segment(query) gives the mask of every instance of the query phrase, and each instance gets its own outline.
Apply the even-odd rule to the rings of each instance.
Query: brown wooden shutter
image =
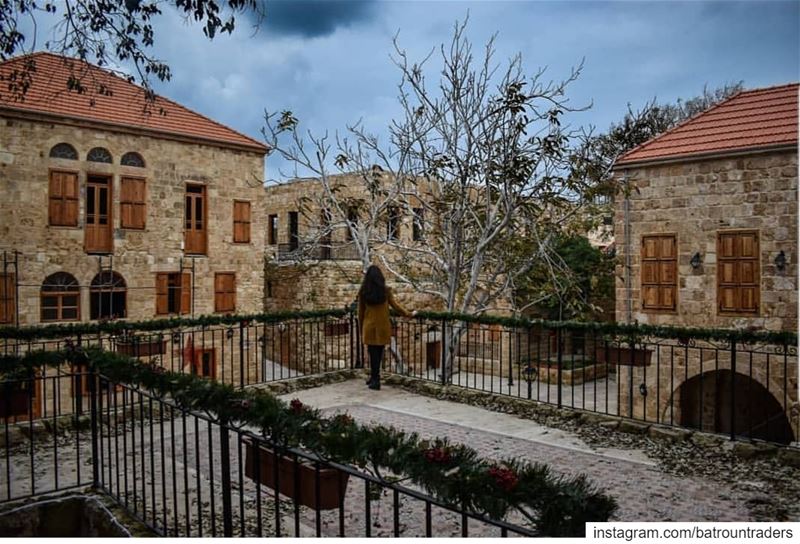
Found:
[[[145,180],[137,178],[122,178],[121,183],[120,210],[121,209],[121,228],[141,229],[145,228],[146,209],[145,186]]]
[[[647,235],[642,238],[641,264],[642,309],[649,310],[674,311],[677,307],[677,247],[675,235]]]
[[[235,273],[215,273],[215,312],[231,312],[235,311],[235,298],[236,292],[235,277]]]
[[[169,279],[169,273],[158,273],[156,276],[156,314],[161,315],[169,313],[168,299]]]
[[[68,172],[51,171],[49,183],[49,201],[48,208],[49,224],[56,226],[77,226],[78,222],[78,193],[77,174]]]
[[[180,303],[180,314],[186,314],[191,313],[192,299],[192,278],[190,273],[182,273],[181,276]]]
[[[236,243],[250,243],[250,231],[251,215],[250,202],[244,201],[234,201],[233,215],[234,217],[234,237],[233,241]]]
[[[5,274],[0,274],[0,323],[13,323],[15,319],[15,311],[16,307],[14,274],[9,273]]]
[[[758,233],[754,231],[739,231],[737,232],[722,232],[718,234],[717,296],[719,313],[755,315],[759,314],[760,300],[760,277],[759,244]]]

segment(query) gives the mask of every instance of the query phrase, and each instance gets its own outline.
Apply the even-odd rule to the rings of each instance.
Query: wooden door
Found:
[[[113,234],[111,210],[112,194],[111,177],[95,176],[90,175],[87,179],[86,200],[85,243],[85,251],[89,253],[113,253]]]
[[[185,208],[185,252],[188,254],[206,254],[207,248],[207,231],[206,220],[207,216],[206,191],[206,187],[201,185],[187,185],[186,191]]]

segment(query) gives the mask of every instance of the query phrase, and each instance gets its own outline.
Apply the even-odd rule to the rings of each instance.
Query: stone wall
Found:
[[[115,133],[88,128],[0,117],[0,235],[0,250],[19,251],[19,325],[36,324],[40,316],[40,285],[49,274],[62,271],[72,274],[81,285],[81,319],[89,320],[89,291],[87,287],[99,270],[99,258],[84,252],[85,193],[87,173],[111,174],[113,202],[111,213],[114,229],[113,269],[127,282],[127,314],[129,319],[152,319],[156,311],[155,276],[156,272],[179,272],[183,257],[184,272],[190,272],[193,262],[184,253],[184,194],[187,181],[207,186],[208,210],[208,255],[194,258],[194,315],[214,313],[214,272],[236,272],[236,313],[250,313],[263,311],[265,210],[266,197],[262,185],[264,166],[263,156],[257,153],[150,137]],[[51,168],[77,171],[80,195],[79,223],[76,228],[48,226],[48,173]],[[147,195],[146,229],[134,230],[120,228],[120,178],[125,175],[145,178]],[[251,240],[249,244],[233,244],[233,199],[251,201]],[[48,158],[51,147],[62,142],[70,143],[79,153],[79,161]],[[87,151],[98,146],[107,148],[113,156],[113,165],[85,161]],[[120,166],[120,157],[131,150],[144,157],[146,168]]]
[[[278,215],[278,229],[277,244],[266,244],[267,266],[265,293],[265,307],[267,311],[321,308],[340,308],[354,303],[362,278],[362,263],[352,244],[347,242],[348,233],[344,226],[331,232],[331,259],[306,259],[302,262],[276,259],[280,246],[289,243],[289,212],[298,212],[298,234],[301,240],[314,237],[314,231],[320,224],[321,210],[315,206],[314,194],[322,189],[319,179],[307,178],[267,187],[266,223],[270,214]],[[443,308],[441,301],[396,280],[390,272],[384,270],[389,284],[395,291],[401,303],[410,309],[439,310]],[[331,184],[337,188],[339,202],[362,198],[363,183],[350,175],[339,175]],[[380,264],[383,257],[395,267],[403,257],[397,249],[385,244],[378,243],[372,248],[373,263]],[[400,212],[397,235],[402,244],[425,244],[413,241],[413,216]],[[491,313],[504,314],[510,311],[509,300],[497,300]]]
[[[653,324],[726,328],[751,327],[773,330],[797,330],[798,276],[798,153],[785,151],[635,168],[626,171],[631,187],[629,200],[630,248],[625,247],[625,197],[620,195],[616,200],[615,222],[616,246],[620,264],[617,269],[616,320],[629,321],[627,309],[629,297],[632,310],[630,321]],[[760,310],[757,316],[721,316],[717,309],[717,232],[732,229],[753,229],[758,231],[760,246]],[[640,255],[642,235],[661,234],[676,234],[678,253],[678,290],[676,311],[659,313],[643,310],[641,298]],[[626,251],[631,253],[631,285],[630,298],[624,283]],[[779,271],[773,263],[780,251],[784,251],[787,263],[785,271]],[[696,269],[689,264],[692,256],[699,252],[702,264]]]

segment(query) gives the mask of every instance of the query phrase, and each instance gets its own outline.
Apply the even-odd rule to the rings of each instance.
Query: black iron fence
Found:
[[[568,323],[560,324],[477,318],[462,320],[447,315],[433,319],[396,319],[393,339],[383,363],[387,371],[460,387],[653,423],[724,434],[732,439],[743,438],[790,444],[800,440],[800,405],[798,401],[798,363],[796,337],[790,334],[749,334],[738,331],[716,331]]]
[[[37,414],[29,398],[27,412],[16,412],[14,421],[5,416],[0,503],[53,492],[91,486],[108,494],[132,516],[161,536],[365,536],[535,536],[521,516],[498,521],[443,503],[418,489],[375,476],[353,467],[328,461],[312,453],[278,445],[247,428],[223,424],[214,414],[194,412],[150,391],[115,381],[102,375],[56,367],[52,376],[40,375],[23,381],[37,391],[51,390],[52,404]],[[58,402],[59,393],[74,387],[73,403],[68,407]],[[5,380],[0,387],[16,387],[16,380]],[[5,411],[10,409],[9,397],[4,396]]]
[[[360,260],[360,255],[354,243],[309,244],[311,245],[299,244],[288,244],[278,244],[275,259],[279,261],[329,261],[352,260]]]
[[[93,377],[85,367],[42,368],[33,378],[11,378],[0,381],[0,502],[89,485],[98,485],[149,526],[167,535],[336,535],[527,534],[525,528],[457,511],[414,489],[376,479],[353,468],[328,463],[305,452],[275,448],[249,429],[226,426],[207,414],[193,413],[142,389]],[[724,434],[732,439],[745,438],[797,445],[799,428],[797,337],[792,335],[522,321],[426,314],[414,319],[395,319],[394,335],[384,360],[385,371],[449,385],[643,421]],[[156,323],[84,325],[62,329],[0,329],[0,354],[15,355],[73,345],[95,346],[148,361],[175,372],[192,373],[238,387],[362,366],[366,360],[355,316],[334,310],[300,316],[255,316],[175,321],[166,330]]]

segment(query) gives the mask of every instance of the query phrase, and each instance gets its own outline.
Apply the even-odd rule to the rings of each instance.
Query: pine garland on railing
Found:
[[[179,317],[137,321],[122,321],[118,320],[98,322],[17,327],[6,326],[0,327],[0,339],[10,339],[30,341],[42,339],[64,338],[78,335],[111,334],[123,334],[133,332],[149,332],[192,327],[207,327],[215,325],[235,325],[241,323],[274,323],[296,319],[311,319],[329,317],[343,317],[349,314],[347,309],[329,310],[285,312],[238,315],[231,314],[221,315],[207,315],[191,318],[177,318]]]
[[[236,427],[253,427],[279,448],[299,447],[319,455],[323,459],[368,469],[376,476],[388,482],[411,482],[444,503],[495,519],[503,519],[511,509],[518,511],[530,522],[535,532],[543,536],[583,536],[586,522],[607,520],[616,511],[616,500],[596,488],[584,475],[570,477],[554,475],[547,465],[508,458],[497,460],[482,459],[471,447],[450,443],[445,439],[423,440],[416,434],[408,434],[390,427],[361,425],[344,413],[327,419],[295,398],[289,405],[266,391],[238,389],[188,374],[173,373],[122,355],[97,349],[71,346],[66,350],[54,352],[39,351],[20,357],[0,356],[0,380],[32,378],[38,368],[45,366],[56,367],[65,363],[89,365],[110,381],[138,386],[171,400],[181,408],[214,415],[220,423]]]
[[[417,314],[416,319],[496,325],[520,329],[538,328],[592,333],[621,339],[626,342],[636,342],[645,337],[671,338],[684,342],[691,340],[706,340],[745,343],[765,343],[798,348],[798,333],[789,331],[756,331],[745,329],[694,328],[658,325],[544,320],[488,315],[477,315],[424,311]],[[124,334],[136,332],[151,332],[190,327],[207,327],[215,325],[234,325],[242,323],[275,323],[291,320],[323,318],[327,317],[340,318],[350,315],[351,308],[340,309],[268,313],[240,315],[206,315],[194,318],[173,318],[137,321],[113,321],[16,327],[6,326],[0,327],[0,339],[31,341],[97,334]]]
[[[557,321],[488,315],[474,315],[440,312],[418,312],[416,318],[453,322],[454,321],[492,325],[500,325],[505,327],[526,329],[538,327],[545,329],[585,332],[624,338],[628,342],[648,336],[673,339],[684,341],[692,339],[701,340],[710,340],[747,343],[767,343],[797,347],[798,342],[798,333],[789,331],[756,331],[745,329],[696,328],[656,325],[603,322]]]

